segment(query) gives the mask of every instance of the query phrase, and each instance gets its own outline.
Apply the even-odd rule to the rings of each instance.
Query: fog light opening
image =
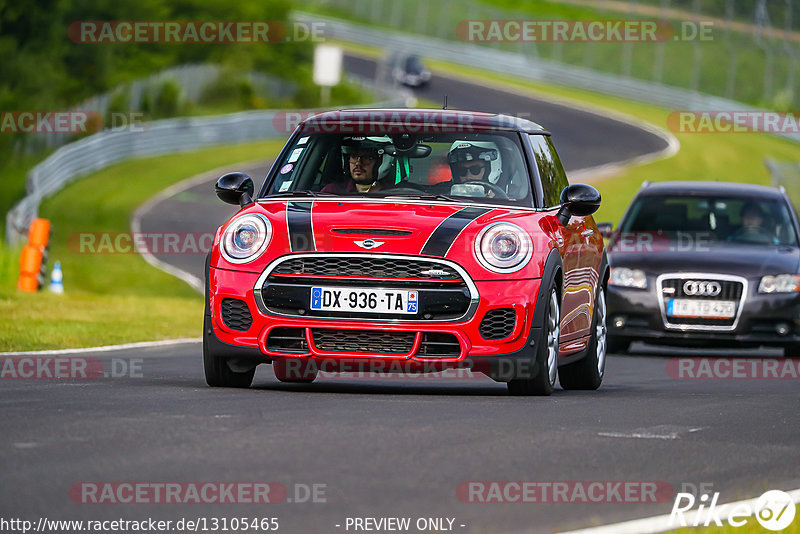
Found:
[[[624,328],[626,324],[627,321],[625,316],[616,316],[613,321],[613,324],[615,328]]]

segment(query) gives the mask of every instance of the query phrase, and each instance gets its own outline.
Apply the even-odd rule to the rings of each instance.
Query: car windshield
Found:
[[[711,241],[756,245],[797,246],[797,237],[793,220],[785,202],[778,198],[762,198],[720,196],[655,196],[645,195],[635,202],[620,226],[620,231],[624,233],[650,232],[676,238],[694,234]]]
[[[316,133],[296,136],[276,166],[276,171],[265,189],[266,196],[283,195],[321,195],[428,198],[446,201],[501,204],[522,207],[533,207],[530,181],[518,135],[512,132],[406,134],[372,132],[361,134]]]
[[[419,57],[417,56],[409,56],[405,62],[405,70],[408,72],[415,72],[417,73],[423,71],[423,66]]]

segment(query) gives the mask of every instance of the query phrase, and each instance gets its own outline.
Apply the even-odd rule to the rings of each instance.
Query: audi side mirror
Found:
[[[601,203],[601,196],[598,190],[591,186],[586,184],[574,184],[566,187],[561,194],[561,207],[557,215],[562,224],[567,225],[571,216],[587,216],[597,211]]]
[[[236,205],[243,207],[252,203],[252,197],[254,193],[254,185],[253,181],[247,174],[239,172],[232,172],[221,176],[216,183],[215,188],[216,195],[225,203]]]

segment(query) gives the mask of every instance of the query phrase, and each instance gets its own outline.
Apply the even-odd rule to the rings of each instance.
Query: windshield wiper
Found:
[[[304,190],[297,190],[293,191],[288,191],[273,193],[261,198],[270,198],[286,196],[301,196],[306,197],[308,196],[313,197],[317,197],[318,193],[312,191]]]
[[[420,194],[399,194],[391,195],[393,194],[380,195],[381,198],[408,198],[420,200],[441,200],[453,202],[464,202],[464,200],[456,198],[441,194],[427,193],[422,193]]]

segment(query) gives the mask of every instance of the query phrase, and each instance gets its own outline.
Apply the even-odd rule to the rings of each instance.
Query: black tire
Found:
[[[538,306],[544,304],[544,320],[541,339],[537,341],[536,354],[536,360],[530,369],[525,369],[524,375],[510,380],[507,384],[509,394],[516,396],[549,396],[553,391],[557,376],[557,367],[560,327],[560,301],[556,285],[552,283],[550,290],[546,293],[547,297],[544,303],[537,303]]]
[[[213,333],[210,316],[206,315],[204,319],[203,340],[203,359],[206,382],[209,386],[214,387],[248,388],[252,383],[255,372],[255,367],[248,371],[244,372],[233,372],[228,365],[226,358],[212,352],[209,347],[208,338],[214,335]]]
[[[623,354],[629,351],[630,345],[632,344],[632,340],[629,339],[616,337],[609,335],[607,341],[607,353]]]
[[[558,372],[560,385],[566,390],[596,390],[601,385],[604,374],[607,351],[607,312],[605,296],[605,288],[601,285],[597,290],[590,337],[586,355],[578,361],[559,367]]]
[[[292,359],[278,358],[273,360],[272,367],[276,378],[280,381],[286,383],[312,383],[317,377],[318,371],[315,365],[308,359]]]

